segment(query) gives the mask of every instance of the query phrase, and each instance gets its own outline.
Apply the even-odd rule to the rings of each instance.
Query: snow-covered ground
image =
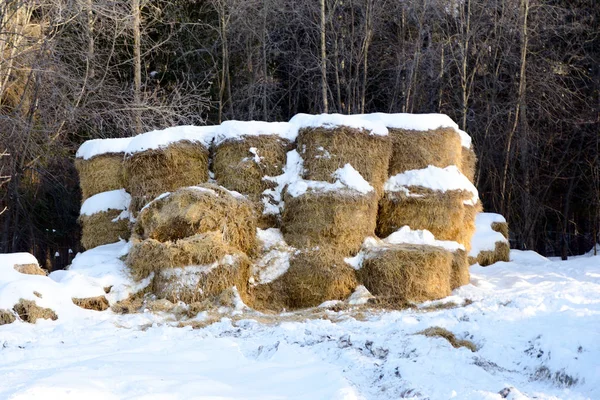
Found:
[[[250,311],[229,315],[203,328],[176,327],[180,323],[162,314],[144,313],[127,315],[83,310],[74,318],[60,318],[56,321],[40,320],[34,325],[21,322],[0,326],[0,399],[399,399],[600,399],[600,257],[584,256],[564,261],[551,261],[531,252],[512,251],[510,261],[485,268],[472,266],[472,284],[456,290],[452,296],[439,302],[425,304],[419,309],[387,312],[367,310],[363,307],[336,312],[325,310],[290,314],[277,318],[260,315]],[[122,244],[104,246],[78,260],[71,273],[83,276],[90,271],[89,285],[114,285],[122,293],[128,291],[120,257],[126,250]],[[445,327],[460,339],[468,339],[477,346],[477,351],[452,347],[446,339],[422,336],[416,333],[433,326]],[[438,308],[426,306],[452,302],[457,305],[453,308]],[[69,281],[68,272],[54,277],[57,283]],[[101,277],[102,271],[115,273],[113,281]],[[194,318],[200,323],[205,315]]]

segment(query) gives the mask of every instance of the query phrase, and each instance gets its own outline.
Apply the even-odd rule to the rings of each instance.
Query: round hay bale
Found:
[[[382,193],[383,186],[388,177],[389,163],[392,151],[390,137],[386,135],[371,134],[370,130],[353,128],[346,126],[339,126],[332,128],[317,127],[313,128],[309,127],[300,129],[297,141],[297,148],[299,153],[304,161],[304,179],[331,182],[335,181],[333,174],[347,164],[351,164],[362,176],[365,180],[371,184],[378,193]]]
[[[127,186],[124,171],[123,163],[124,153],[111,153],[96,156],[88,160],[80,159],[75,159],[75,165],[79,175],[80,186],[82,194],[82,200],[85,200],[98,193],[120,189]]]
[[[430,165],[443,168],[453,165],[461,165],[461,159],[462,151],[461,138],[458,132],[452,128],[441,128],[425,131],[401,129],[389,128],[390,135],[392,142],[392,154],[389,166],[389,175],[395,175],[409,170],[422,169]]]
[[[491,265],[497,262],[502,261],[506,262],[510,261],[510,247],[508,243],[503,241],[495,242],[495,247],[493,251],[480,251],[477,255],[477,257],[469,257],[469,263],[472,264],[479,263],[479,265],[483,267]]]
[[[460,169],[463,174],[472,182],[474,182],[476,172],[477,158],[476,154],[472,148],[470,149],[462,146],[461,156],[461,160],[460,164],[455,164],[461,166]]]
[[[282,231],[286,241],[290,245],[297,248],[305,249],[322,246],[336,249],[340,254],[347,255],[358,252],[365,237],[374,235],[377,217],[377,195],[373,191],[367,194],[362,194],[356,191],[343,189],[336,191],[308,191],[304,194],[294,197],[288,194],[285,195],[285,204],[282,219]]]
[[[135,214],[147,203],[159,195],[183,187],[196,185],[208,181],[209,151],[202,143],[183,140],[158,149],[151,149],[127,155],[124,162],[125,174],[128,184],[128,190],[132,197],[131,210]]]
[[[451,284],[451,289],[453,290],[461,286],[466,285],[470,283],[470,273],[467,252],[463,250],[458,250],[453,253],[452,265]]]
[[[247,285],[250,272],[250,263],[246,255],[224,242],[220,233],[216,232],[210,232],[171,242],[162,243],[153,239],[148,239],[134,245],[127,258],[126,262],[134,278],[138,280],[147,278],[153,274],[151,290],[158,298],[163,298],[173,302],[181,301],[191,303],[204,300],[218,295],[223,291],[232,287],[236,286],[242,298],[246,299]]]
[[[315,307],[326,301],[333,300],[345,300],[357,286],[356,274],[354,269],[345,263],[343,257],[334,249],[322,247],[317,250],[298,251],[290,258],[290,267],[282,276],[270,283],[254,286],[251,290],[251,295],[253,307],[264,310],[280,311],[284,309],[288,310]]]
[[[219,232],[226,243],[246,253],[254,251],[256,241],[256,214],[251,202],[242,196],[215,184],[204,184],[196,187],[182,188],[165,196],[160,196],[145,207],[139,214],[134,229],[135,235],[141,239],[153,239],[163,242],[181,239],[198,234],[214,231]]]
[[[277,185],[273,181],[262,179],[266,176],[276,176],[281,174],[286,163],[286,155],[291,146],[291,142],[276,135],[263,135],[259,136],[247,136],[226,140],[217,145],[214,151],[213,168],[217,183],[227,188],[244,194],[254,203],[258,217],[258,226],[264,229],[279,226],[279,220],[277,216],[263,214],[265,200],[269,200],[267,196],[262,194],[265,190],[273,188]]]
[[[438,299],[448,296],[451,292],[451,281],[453,256],[451,252],[440,247],[425,245],[397,244],[380,247],[366,252],[362,267],[358,272],[359,281],[375,296],[386,299],[388,303],[403,303],[411,301],[419,302]]]
[[[438,240],[444,240],[455,241],[468,247],[475,228],[465,224],[465,208],[464,201],[472,197],[472,193],[459,190],[452,190],[444,192],[417,187],[409,187],[410,195],[402,191],[386,191],[379,204],[379,213],[377,223],[377,236],[386,237],[406,225],[414,229],[430,231]]]
[[[121,218],[123,211],[113,209],[104,212],[100,212],[92,215],[80,215],[79,220],[82,230],[81,242],[83,247],[88,250],[98,246],[117,242],[121,239],[129,239],[131,233],[128,218]]]

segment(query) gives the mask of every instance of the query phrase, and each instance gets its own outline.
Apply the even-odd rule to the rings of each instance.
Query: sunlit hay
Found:
[[[229,189],[248,195],[260,196],[264,190],[273,188],[275,184],[271,181],[262,179],[266,176],[276,176],[281,174],[286,163],[286,154],[290,147],[290,142],[275,135],[264,135],[260,136],[245,136],[241,138],[227,140],[218,145],[214,151],[213,169],[217,183]]]
[[[411,170],[427,168],[430,165],[443,168],[453,165],[461,165],[461,148],[462,148],[460,135],[452,128],[441,128],[433,130],[421,131],[390,128],[389,131],[392,139],[393,149],[392,155],[389,167],[389,176],[391,176]]]
[[[34,323],[39,319],[46,319],[57,320],[58,318],[55,312],[48,308],[44,308],[39,306],[33,301],[22,299],[20,299],[18,303],[14,305],[13,310],[19,317],[23,322]]]
[[[165,197],[156,200],[151,203],[139,213],[134,229],[136,236],[142,239],[155,239],[162,242],[176,240],[203,233],[215,231],[220,233],[224,241],[244,252],[252,252],[256,243],[256,213],[250,201],[238,194],[233,194],[227,190],[215,184],[203,184],[193,188],[183,188]]]
[[[470,257],[470,261],[473,265],[476,261],[482,267],[488,266],[500,261],[508,262],[510,259],[510,248],[509,244],[503,241],[495,242],[495,249],[492,251],[480,251],[476,258]]]
[[[466,251],[460,249],[453,252],[452,266],[451,285],[452,290],[470,283],[470,274],[468,258]]]
[[[448,296],[451,292],[451,280],[453,256],[451,252],[439,247],[424,245],[399,244],[380,247],[367,252],[362,268],[358,272],[359,281],[376,297],[390,298],[397,302],[419,302],[438,299]]]
[[[82,229],[81,244],[87,250],[91,249],[98,246],[117,242],[121,239],[128,239],[131,233],[128,218],[119,218],[123,210],[116,210],[112,209],[107,211],[96,213],[92,215],[80,215],[79,220]]]
[[[445,339],[455,348],[465,347],[473,352],[477,352],[477,346],[471,341],[467,340],[463,340],[457,339],[455,335],[451,332],[444,328],[436,326],[435,327],[431,327],[417,333],[428,337],[440,337]]]
[[[92,196],[99,193],[108,191],[117,190],[128,186],[125,177],[123,163],[124,153],[109,153],[96,156],[87,160],[80,158],[75,159],[75,165],[78,172],[83,201]]]
[[[461,163],[456,165],[460,165],[460,169],[463,174],[472,182],[474,182],[475,178],[477,162],[477,158],[476,154],[473,149],[469,149],[462,147]]]
[[[72,298],[73,303],[79,307],[90,310],[99,311],[106,311],[109,307],[109,303],[105,296],[96,296],[98,297],[82,298]]]
[[[13,323],[16,319],[13,313],[7,310],[1,309],[0,310],[0,326],[3,325]]]
[[[138,312],[142,308],[144,301],[142,297],[138,295],[133,295],[126,299],[118,302],[112,305],[111,308],[112,311],[118,314],[130,314]]]
[[[147,203],[159,195],[183,187],[196,185],[208,180],[209,151],[205,146],[197,142],[181,141],[172,144],[165,148],[148,150],[141,152],[135,153],[125,158],[124,164],[125,168],[125,174],[128,184],[128,192],[132,195],[131,210],[135,214]]]
[[[465,246],[470,246],[471,238],[474,232],[474,226],[465,225],[465,208],[464,201],[472,197],[472,193],[460,190],[443,192],[415,187],[409,187],[411,196],[402,191],[392,192],[386,192],[379,203],[379,211],[377,223],[377,236],[386,237],[406,225],[410,226],[412,230],[429,230],[437,240],[444,240],[455,241]]]
[[[464,205],[465,212],[464,215],[464,224],[466,232],[470,232],[474,234],[476,230],[476,215],[483,211],[483,209],[481,201],[479,201],[474,205]],[[465,247],[468,253],[471,248],[471,243],[472,237],[466,239],[465,237],[466,243],[462,243]]]
[[[332,129],[320,128],[304,128],[300,130],[297,142],[298,151],[304,161],[304,179],[320,181],[335,182],[333,174],[348,163],[360,173],[362,177],[372,185],[378,193],[382,194],[383,186],[388,178],[389,161],[391,156],[391,141],[389,136],[371,135],[370,131],[341,126]]]
[[[14,269],[18,272],[29,275],[41,275],[45,276],[47,275],[46,271],[39,267],[39,265],[35,264],[31,263],[33,264],[20,264],[14,265]]]
[[[355,191],[329,191],[325,192],[310,191],[297,197],[285,195],[285,204],[282,219],[282,231],[286,241],[291,246],[303,249],[312,248],[316,246],[334,247],[340,254],[348,255],[358,252],[365,237],[374,235],[377,217],[377,196],[374,192],[364,195]]]
[[[200,301],[208,297],[217,295],[222,291],[233,286],[237,287],[241,297],[245,300],[250,269],[250,264],[248,258],[238,250],[224,242],[219,232],[210,232],[171,242],[162,243],[153,239],[147,239],[133,246],[126,260],[126,264],[129,268],[133,277],[137,280],[148,278],[153,272],[154,276],[150,290],[158,297],[174,302],[181,301],[188,303]]]
[[[326,301],[333,300],[345,300],[352,292],[357,285],[356,274],[354,269],[345,263],[343,257],[335,249],[320,247],[320,249],[299,251],[290,258],[290,266],[286,273],[271,283],[258,285],[251,288],[251,307],[261,310],[280,311],[284,309],[290,310],[315,307]]]
[[[508,241],[509,238],[509,228],[507,223],[505,222],[493,222],[491,225],[491,229],[494,231],[501,233]]]

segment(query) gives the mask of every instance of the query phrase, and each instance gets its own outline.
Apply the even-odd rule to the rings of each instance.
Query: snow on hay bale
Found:
[[[461,166],[462,149],[471,147],[471,139],[469,135],[459,129],[457,124],[449,117],[443,114],[410,114],[402,113],[396,114],[374,113],[363,116],[368,120],[381,122],[388,128],[392,143],[392,154],[389,166],[389,176],[415,169],[423,169],[430,165],[443,168],[453,165]]]
[[[80,213],[79,221],[82,228],[82,234],[81,241],[84,248],[88,250],[101,245],[117,242],[121,239],[128,239],[130,235],[129,220],[129,212],[127,211],[130,205],[131,197],[124,189],[121,189],[97,194],[87,199],[82,205]]]
[[[128,183],[127,187],[132,196],[131,210],[136,213],[148,202],[162,193],[175,190],[181,187],[190,186],[208,181],[209,147],[217,128],[210,126],[201,127],[189,126],[181,126],[150,132],[134,137],[127,147],[125,158],[125,173]]]
[[[227,121],[222,123],[215,138],[214,149],[213,169],[217,183],[227,188],[241,193],[247,196],[255,203],[259,216],[259,226],[266,228],[278,225],[277,218],[272,214],[263,213],[265,203],[273,200],[263,193],[264,191],[275,187],[276,183],[267,178],[280,175],[286,163],[286,154],[295,138],[290,134],[289,123],[272,123],[253,121]]]
[[[500,214],[488,213],[479,213],[476,218],[476,230],[472,239],[471,248],[469,255],[469,264],[479,263],[482,266],[488,266],[499,261],[509,261],[510,253],[510,246],[507,238],[508,234],[508,226],[504,217]]]
[[[181,301],[191,303],[205,300],[218,295],[225,290],[235,286],[244,299],[250,272],[250,263],[246,255],[224,241],[221,233],[213,231],[196,235],[182,239],[163,243],[153,239],[147,239],[134,245],[125,261],[136,280],[151,279],[150,289],[157,297],[166,299],[173,302]]]
[[[256,243],[256,214],[251,202],[239,193],[230,191],[218,185],[207,183],[199,186],[182,188],[172,193],[165,193],[159,196],[142,209],[138,216],[134,229],[135,238],[143,239],[153,239],[163,242],[186,238],[198,234],[214,231],[219,233],[227,243],[243,252],[252,252]]]
[[[443,169],[429,165],[426,169],[408,171],[391,177],[385,184],[385,193],[380,203],[377,230],[378,236],[385,237],[406,225],[414,229],[425,229],[433,233],[436,239],[455,241],[463,245],[469,245],[473,232],[472,227],[465,225],[465,205],[475,205],[479,201],[477,189],[473,185],[454,165]]]
[[[358,251],[365,237],[373,235],[376,226],[378,198],[373,188],[349,163],[333,173],[334,183],[315,181],[298,180],[288,186],[284,198],[285,202],[282,223],[282,231],[287,242],[292,246],[305,249],[317,246],[334,247],[341,255],[347,255]]]
[[[98,193],[120,189],[126,186],[123,164],[123,160],[125,151],[132,138],[118,138],[116,139],[100,139],[88,140],[81,145],[76,154],[75,165],[79,175],[82,198],[84,200]]]
[[[391,152],[390,140],[387,129],[384,124],[376,121],[370,121],[359,115],[326,114],[316,115],[298,114],[290,120],[291,129],[298,132],[297,147],[298,151],[304,160],[304,171],[303,178],[309,180],[333,182],[332,176],[335,171],[349,163],[380,193],[388,176],[388,169]]]

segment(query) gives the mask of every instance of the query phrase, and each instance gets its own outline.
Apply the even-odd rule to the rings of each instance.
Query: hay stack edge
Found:
[[[394,308],[411,303],[444,298],[456,288],[469,283],[469,265],[478,262],[481,266],[508,259],[508,225],[498,214],[484,214],[474,182],[476,159],[469,136],[443,114],[373,114],[361,115],[297,115],[288,122],[228,121],[218,126],[184,126],[149,132],[132,138],[85,141],[76,158],[84,201],[81,208],[82,244],[87,249],[121,240],[130,240],[131,248],[125,262],[132,277],[156,298],[196,305],[200,308],[215,306],[227,293],[256,310],[276,312],[313,307],[329,301],[347,301],[354,292],[369,292],[373,302]]]

